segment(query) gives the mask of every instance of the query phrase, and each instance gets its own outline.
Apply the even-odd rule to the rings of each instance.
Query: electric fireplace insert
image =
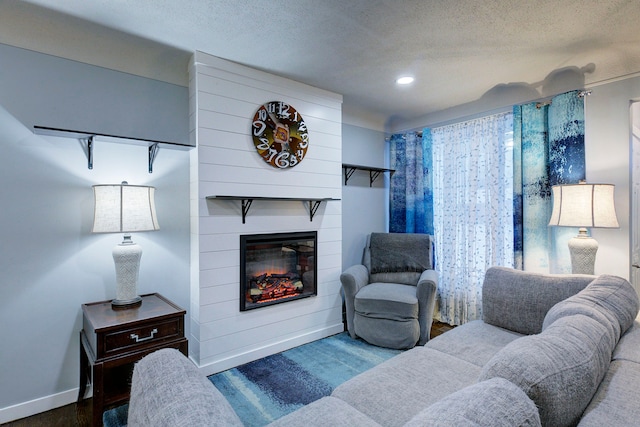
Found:
[[[244,311],[317,295],[317,281],[316,277],[317,263],[317,232],[313,231],[247,235],[240,235],[240,310]]]

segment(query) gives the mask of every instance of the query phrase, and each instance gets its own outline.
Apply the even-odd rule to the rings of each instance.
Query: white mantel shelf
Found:
[[[309,209],[310,221],[313,221],[313,218],[317,210],[322,202],[331,201],[338,201],[342,199],[330,198],[313,198],[305,197],[301,198],[291,197],[269,197],[261,196],[257,197],[249,196],[238,196],[216,195],[206,197],[207,200],[240,200],[242,204],[242,223],[245,224],[246,216],[254,200],[279,201],[300,201],[309,203]]]

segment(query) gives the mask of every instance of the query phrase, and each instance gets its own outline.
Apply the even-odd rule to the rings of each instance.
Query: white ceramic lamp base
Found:
[[[112,308],[127,308],[141,304],[141,298],[137,293],[137,285],[139,273],[140,260],[142,255],[142,251],[141,247],[132,241],[130,235],[125,235],[124,240],[122,243],[114,247],[113,252],[113,256],[116,272],[116,297],[112,302]]]
[[[568,244],[570,253],[572,269],[572,274],[586,274],[593,275],[596,255],[598,248],[598,244],[596,240],[586,234],[586,229],[580,229],[580,233],[575,237],[569,240]]]

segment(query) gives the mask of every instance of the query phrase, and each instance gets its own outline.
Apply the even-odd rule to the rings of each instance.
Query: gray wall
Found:
[[[384,173],[374,182],[373,187],[369,187],[369,172],[357,170],[349,180],[347,185],[343,186],[342,199],[342,227],[343,233],[342,264],[344,270],[352,265],[361,263],[363,249],[367,234],[374,232],[385,232],[388,228],[388,197],[389,173]],[[385,136],[383,132],[343,123],[342,131],[343,139],[342,146],[343,150],[342,159],[343,163],[376,167],[386,167],[385,150]]]
[[[138,293],[160,292],[187,310],[189,305],[189,151],[161,149],[155,162],[153,175],[147,172],[147,150],[145,146],[96,142],[93,170],[89,170],[83,148],[77,139],[37,136],[30,127],[37,123],[56,127],[75,126],[90,130],[106,131],[144,138],[188,140],[188,89],[178,86],[0,45],[0,181],[0,241],[0,366],[0,422],[72,402],[77,394],[79,375],[79,337],[82,303],[111,299],[115,296],[115,275],[111,249],[123,239],[119,234],[90,234],[93,209],[92,184],[118,183],[126,179],[129,183],[155,185],[160,231],[134,234],[133,239],[143,247]]]
[[[30,129],[35,125],[112,135],[189,144],[188,121],[188,90],[184,87],[81,63],[0,44],[0,56],[2,63],[0,70],[0,101],[10,113]],[[187,64],[185,63],[185,76],[187,73]]]

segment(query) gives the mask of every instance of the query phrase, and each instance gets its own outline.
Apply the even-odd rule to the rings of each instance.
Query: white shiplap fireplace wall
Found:
[[[308,202],[254,200],[243,225],[240,201],[205,199],[213,195],[262,197],[323,198],[341,199],[342,188],[341,147],[342,96],[201,53],[196,51],[190,66],[190,90],[191,134],[198,146],[191,154],[191,182],[192,262],[190,320],[191,324],[190,355],[206,375],[217,372],[342,331],[340,284],[342,235],[341,200],[323,202],[310,222]],[[318,295],[244,312],[239,312],[239,235],[302,231],[318,231]],[[308,128],[310,144],[304,160],[293,168],[278,170],[266,163],[256,152],[251,135],[252,118],[259,106],[270,101],[283,101],[294,107],[302,116]]]

